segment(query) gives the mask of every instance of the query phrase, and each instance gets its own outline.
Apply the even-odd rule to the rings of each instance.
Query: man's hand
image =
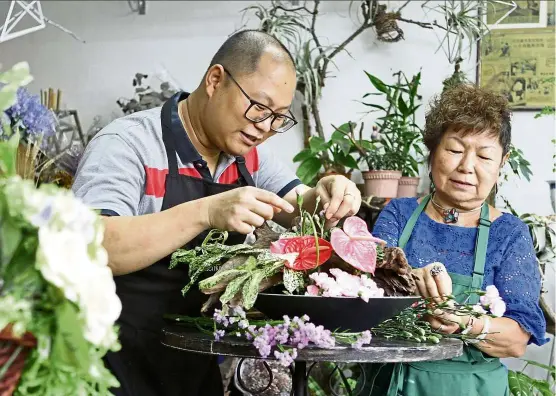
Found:
[[[214,195],[206,198],[203,207],[203,216],[206,220],[207,228],[212,228],[229,231],[236,231],[243,234],[250,234],[254,229],[263,225],[264,221],[272,219],[276,213],[283,211],[290,213],[294,212],[294,207],[289,203],[275,194],[264,190],[253,187],[240,187],[224,193]]]
[[[316,194],[320,196],[321,202],[325,211],[325,217],[327,220],[327,226],[331,227],[336,225],[342,218],[354,215],[359,211],[361,204],[361,194],[355,183],[343,176],[339,175],[331,175],[320,179],[316,186]]]

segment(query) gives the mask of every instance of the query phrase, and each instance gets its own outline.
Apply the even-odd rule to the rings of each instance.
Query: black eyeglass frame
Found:
[[[271,123],[271,130],[277,133],[284,133],[299,123],[292,115],[291,117],[287,115],[275,112],[267,106],[257,101],[252,99],[245,91],[235,79],[229,71],[224,67],[225,72],[231,79],[236,85],[242,93],[250,102],[250,104],[244,113],[244,117],[250,121],[255,123],[259,123],[264,121],[273,116]],[[252,119],[247,116],[247,114],[251,108],[256,105],[269,110],[270,113],[267,117],[257,120]],[[272,128],[272,125],[276,118],[283,117],[290,120],[294,123],[286,129],[281,131],[278,131]]]

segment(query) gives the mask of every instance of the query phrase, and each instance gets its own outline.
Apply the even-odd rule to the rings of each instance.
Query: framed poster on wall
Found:
[[[478,56],[479,60],[477,73],[478,83],[481,87],[487,87],[505,95],[510,102],[513,110],[539,110],[547,106],[555,107],[555,29],[554,20],[556,4],[554,0],[526,0],[515,1],[514,10],[501,21],[494,26],[489,26],[490,32],[480,41],[478,48]],[[485,18],[488,26],[499,20],[501,16],[508,13],[501,4],[494,8],[489,8]]]

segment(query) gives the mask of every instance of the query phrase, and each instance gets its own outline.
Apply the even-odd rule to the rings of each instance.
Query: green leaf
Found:
[[[235,296],[242,288],[245,282],[249,282],[249,279],[251,276],[250,272],[246,274],[232,280],[227,286],[225,292],[221,295],[220,300],[222,304],[225,304],[232,300]]]
[[[382,81],[376,77],[365,71],[365,73],[374,87],[381,92],[386,93],[390,92],[389,91],[387,85]]]
[[[21,241],[22,237],[22,230],[11,222],[9,217],[2,219],[0,233],[0,245],[2,249],[1,254],[2,255],[1,260],[2,267],[7,265],[11,260],[15,252]]]
[[[261,269],[254,272],[249,281],[245,282],[243,286],[242,293],[242,301],[243,307],[247,310],[251,309],[256,301],[259,290],[260,284],[265,276],[265,269]]]
[[[358,169],[357,161],[350,155],[346,155],[342,153],[339,153],[335,158],[336,161],[340,164],[350,169]]]
[[[320,160],[316,158],[312,157],[302,162],[298,168],[296,173],[297,175],[303,183],[308,183],[314,179],[317,175],[322,166],[322,164]]]
[[[367,103],[363,102],[363,105],[380,110],[385,111],[386,113],[387,109],[386,108],[380,105],[369,103]]]
[[[411,113],[408,108],[407,105],[401,96],[399,96],[398,99],[398,105],[399,109],[404,117],[406,117],[410,115]]]
[[[87,374],[90,367],[90,361],[88,344],[83,335],[83,330],[84,326],[79,317],[78,309],[74,304],[67,300],[63,299],[61,303],[56,308],[55,314],[56,320],[56,332],[53,340],[51,357],[50,358],[51,362],[61,363],[77,369],[76,375]]]
[[[292,270],[288,268],[284,268],[283,277],[283,284],[287,291],[293,294],[297,290],[301,290],[305,287],[305,283],[303,277],[303,272],[299,271]]]
[[[548,371],[554,380],[556,380],[556,366],[553,365],[549,366],[535,361],[524,359],[520,359],[531,365],[543,368]]]
[[[326,141],[322,138],[320,137],[314,136],[309,139],[309,144],[311,151],[315,153],[317,152],[321,152],[326,150],[330,147],[329,146]]]
[[[314,156],[314,153],[309,149],[305,149],[303,150],[294,156],[293,161],[294,162],[301,162],[309,158]]]
[[[16,170],[17,150],[19,145],[20,135],[16,132],[11,136],[9,140],[0,142],[0,173],[3,173],[3,176],[12,176],[16,174]],[[10,135],[10,131],[6,131],[6,135]]]

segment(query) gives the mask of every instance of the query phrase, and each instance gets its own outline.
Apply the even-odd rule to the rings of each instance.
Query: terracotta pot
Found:
[[[365,196],[369,197],[373,196],[383,198],[393,198],[397,197],[398,187],[398,182],[402,175],[402,171],[390,170],[375,170],[371,171],[366,171],[361,173],[365,182]]]
[[[397,197],[417,197],[417,189],[419,184],[420,178],[418,177],[400,177],[398,187]]]

